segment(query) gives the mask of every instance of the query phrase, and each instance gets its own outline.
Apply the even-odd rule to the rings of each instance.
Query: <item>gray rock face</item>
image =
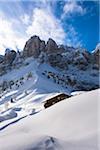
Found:
[[[45,51],[45,47],[46,47],[45,41],[41,41],[40,46],[40,51],[44,52]]]
[[[5,52],[4,60],[4,64],[12,65],[13,62],[16,56],[16,52],[13,50],[10,51],[6,53]]]
[[[85,50],[85,51],[82,52],[82,54],[89,64],[90,62],[91,53]]]
[[[23,55],[26,57],[31,57],[32,56],[37,57],[39,55],[40,41],[39,37],[35,36],[31,37],[26,43],[23,51]]]
[[[99,68],[99,64],[100,52],[100,43],[98,43],[94,51],[92,52],[91,57],[91,64],[92,62],[95,66],[95,64],[98,65]]]
[[[0,76],[6,73],[6,71],[5,67],[1,64],[0,65]]]
[[[97,65],[99,69],[99,61],[100,55],[100,51],[99,50],[94,52],[93,52],[90,57],[90,61],[92,62],[90,62],[93,66]]]
[[[46,48],[46,52],[49,53],[56,53],[58,51],[58,47],[56,43],[53,39],[49,38],[48,42],[47,40]]]
[[[48,61],[52,67],[57,67],[62,70],[67,69],[68,68],[67,61],[65,61],[63,60],[63,56],[59,53],[54,53],[52,54],[48,54]]]
[[[4,60],[4,56],[0,55],[0,62],[1,64]]]
[[[85,59],[83,55],[82,56],[78,56],[74,58],[74,63],[73,61],[74,64],[79,66],[80,65],[87,65],[88,64],[86,59]]]
[[[23,55],[26,57],[30,57],[33,56],[34,58],[38,58],[38,56],[39,56],[41,52],[51,53],[55,53],[59,50],[57,45],[55,41],[54,40],[50,38],[47,43],[46,45],[45,42],[46,41],[39,40],[41,39],[37,36],[34,36],[30,38],[26,43],[23,51]]]
[[[43,41],[37,36],[32,36],[26,43],[23,51],[23,55],[26,57],[30,57],[33,56],[35,58],[41,59],[40,63],[41,62],[45,62],[45,61],[51,65],[51,66],[60,68],[61,69],[68,69],[68,65],[73,65],[73,67],[76,67],[81,70],[87,70],[88,66],[91,65],[93,65],[92,66],[96,64],[96,69],[98,68],[99,58],[99,51],[97,46],[96,50],[92,54],[90,53],[86,50],[81,48],[79,49],[75,49],[75,48],[62,45],[60,45],[58,46],[54,40],[50,38],[49,39],[45,45],[45,41]]]
[[[65,48],[64,45],[59,45],[58,47],[58,51],[61,53],[65,52]]]
[[[23,54],[25,57],[29,57],[33,56],[34,58],[38,58],[39,55],[42,50],[45,50],[45,42],[40,40],[41,39],[37,36],[34,36],[30,38],[26,43],[23,51]]]
[[[100,49],[97,49],[94,53],[94,55],[95,63],[99,65],[99,60],[100,56],[99,58],[100,54]]]

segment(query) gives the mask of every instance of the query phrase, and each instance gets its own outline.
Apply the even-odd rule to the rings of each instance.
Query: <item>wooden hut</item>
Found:
[[[55,104],[56,103],[61,101],[67,98],[72,97],[70,95],[62,93],[58,94],[58,95],[53,97],[49,99],[44,102],[44,107],[47,108]]]

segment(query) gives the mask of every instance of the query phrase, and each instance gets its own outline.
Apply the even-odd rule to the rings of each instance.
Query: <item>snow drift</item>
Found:
[[[87,92],[70,98],[60,102],[47,109],[42,111],[38,114],[29,116],[10,126],[3,130],[1,130],[0,137],[0,150],[68,150],[97,150],[98,148],[98,133],[99,129],[98,124],[98,108],[99,90],[94,90],[96,91]]]

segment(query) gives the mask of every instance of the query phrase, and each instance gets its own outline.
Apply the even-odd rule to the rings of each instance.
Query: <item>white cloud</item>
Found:
[[[31,37],[29,36],[37,35],[42,39],[46,41],[50,38],[54,39],[58,44],[63,44],[63,43],[71,45],[75,45],[78,43],[80,44],[77,33],[74,28],[74,27],[69,26],[67,32],[65,32],[63,27],[62,26],[61,20],[58,19],[54,16],[52,8],[50,6],[48,1],[44,0],[44,3],[41,3],[41,7],[35,7],[33,11],[33,15],[31,16],[27,14],[25,13],[27,12],[21,11],[23,12],[21,16],[17,14],[15,17],[15,19],[9,18],[11,19],[6,18],[3,13],[0,13],[0,54],[4,54],[4,51],[6,47],[16,49],[16,46],[21,49],[23,49],[24,46],[26,41]],[[66,12],[68,15],[71,11],[71,13],[77,9],[78,14],[79,12],[82,13],[83,9],[75,2],[72,3],[74,4],[68,2],[65,6],[64,7],[64,16]],[[67,7],[67,4],[70,6],[71,10]],[[18,10],[16,11],[23,9],[18,7]],[[40,2],[38,5],[40,6]],[[47,6],[46,8],[46,4],[48,4]],[[17,17],[17,20],[16,18]],[[66,23],[67,25],[67,22]]]
[[[16,49],[16,46],[21,49],[23,49],[24,46],[26,41],[30,38],[30,36],[36,35],[40,36],[40,38],[46,41],[49,39],[47,38],[53,38],[58,44],[62,44],[64,42],[65,38],[65,33],[61,25],[61,21],[56,18],[55,17],[52,13],[50,9],[39,8],[35,8],[33,12],[33,16],[30,16],[26,14],[23,14],[23,16],[19,16],[19,20],[18,17],[16,21],[16,19],[10,19],[10,20],[3,14],[0,15],[0,54],[4,54],[5,49],[6,47],[14,49]]]
[[[68,25],[67,28],[67,33],[66,44],[69,46],[78,47],[82,47],[82,42],[79,38],[79,36],[77,32],[73,26],[72,25]]]
[[[60,19],[59,21],[56,17],[55,19],[55,17],[51,12],[50,10],[45,9],[35,8],[33,12],[32,22],[30,26],[27,29],[26,33],[31,36],[35,34],[36,35],[40,36],[40,38],[46,41],[49,39],[47,38],[53,38],[56,42],[61,44],[62,43],[64,42],[65,37],[65,33],[61,25]]]
[[[78,1],[74,1],[70,0],[68,1],[67,1],[63,8],[63,13],[62,17],[63,19],[66,15],[66,17],[70,17],[71,15],[76,14],[82,15],[85,14],[86,10],[82,7],[83,6],[79,4]]]
[[[28,25],[30,22],[30,16],[26,14],[25,14],[19,18],[21,19],[21,20],[23,24]]]
[[[0,54],[4,54],[5,48],[10,47],[8,48],[16,49],[16,46],[20,48],[21,49],[23,49],[26,39],[24,38],[22,38],[21,34],[14,30],[16,29],[12,28],[14,27],[14,23],[12,19],[12,21],[10,20],[8,21],[3,15],[1,16],[0,14]]]

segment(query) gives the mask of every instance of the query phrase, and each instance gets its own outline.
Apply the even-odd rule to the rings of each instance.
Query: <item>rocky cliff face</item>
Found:
[[[26,43],[23,51],[23,55],[26,57],[30,57],[33,56],[35,58],[39,58],[39,57],[41,53],[45,53],[46,56],[50,64],[54,66],[55,65],[61,66],[63,66],[67,64],[72,64],[76,65],[80,68],[86,68],[84,67],[89,65],[87,64],[92,64],[92,65],[96,64],[99,65],[99,56],[100,46],[96,47],[96,49],[93,53],[89,53],[87,50],[83,49],[75,49],[74,47],[70,47],[62,45],[58,46],[56,42],[53,39],[49,38],[46,44],[44,40],[43,42],[38,36],[32,36]],[[62,58],[58,60],[58,56]],[[44,62],[42,59],[41,62]]]
[[[57,53],[58,49],[58,47],[56,43],[53,39],[49,38],[48,42],[47,40],[46,48],[46,52],[49,53]]]
[[[0,55],[0,63],[2,63],[4,59],[4,56]]]
[[[38,58],[38,56],[39,56],[41,51],[45,51],[45,42],[41,40],[40,39],[38,36],[34,36],[32,37],[26,42],[23,52],[24,57],[29,57],[33,56],[34,58]]]
[[[11,69],[12,66],[15,59],[17,55],[16,51],[12,50],[11,50],[7,48],[5,51],[5,55],[0,57],[0,75],[2,75],[6,73],[7,71],[7,70]]]
[[[95,82],[95,81],[95,77],[97,81],[99,78],[99,60],[100,46],[97,46],[95,50],[91,53],[84,49],[75,49],[74,47],[70,47],[62,45],[57,45],[57,44],[54,40],[50,38],[46,43],[37,36],[32,36],[26,43],[23,51],[21,54],[17,52],[17,53],[13,50],[7,50],[4,57],[0,57],[0,75],[6,73],[7,69],[9,69],[14,65],[18,65],[19,63],[23,64],[23,59],[30,57],[36,58],[40,64],[42,63],[46,63],[60,71],[61,73],[65,72],[65,76],[66,74],[67,76],[64,81],[64,79],[60,77],[61,82],[64,82],[63,84],[74,86],[77,89],[83,90],[85,89],[90,90],[88,89],[94,88],[94,89],[99,87],[98,81]],[[77,78],[78,74],[77,74],[79,71],[79,76],[82,76],[83,73],[86,77],[87,78],[91,78],[91,76],[94,80],[94,81],[90,81],[88,82],[83,79],[78,80]],[[60,83],[60,81],[57,82]],[[55,77],[56,78],[59,76]]]
[[[100,46],[97,46],[93,53],[91,53],[84,49],[75,49],[74,47],[70,47],[62,45],[57,45],[57,44],[53,39],[49,38],[47,42],[47,43],[39,38],[39,37],[35,35],[36,36],[32,36],[26,43],[22,53],[22,57],[26,58],[31,57],[37,58],[40,61],[38,62],[44,63],[42,62],[48,63],[53,67],[55,67],[59,69],[64,70],[68,69],[70,66],[68,65],[73,65],[73,67],[76,67],[81,70],[85,70],[89,69],[89,66],[92,66],[92,68],[98,70],[99,68],[99,58]],[[0,58],[0,61],[4,64],[8,66],[8,65],[12,65],[12,63],[17,64],[17,59],[19,62],[23,61],[21,59],[19,60],[19,55],[14,50],[10,50],[8,49],[5,54],[4,58]],[[1,68],[4,68],[2,65],[1,64]],[[4,69],[0,69],[2,70]]]
[[[13,65],[12,64],[16,56],[16,52],[13,50],[10,51],[5,53],[4,59],[4,63],[9,65]]]
[[[100,52],[100,47],[98,50],[97,48],[93,55],[94,57],[94,59],[95,63],[99,65]]]
[[[47,42],[47,43],[46,45],[45,41],[41,40],[40,39],[38,36],[34,36],[30,38],[26,43],[23,51],[23,55],[26,57],[30,57],[33,56],[34,58],[38,58],[41,52],[45,52],[49,54],[50,53],[57,53],[55,52],[59,51],[59,49],[56,43],[53,39],[50,38]]]

